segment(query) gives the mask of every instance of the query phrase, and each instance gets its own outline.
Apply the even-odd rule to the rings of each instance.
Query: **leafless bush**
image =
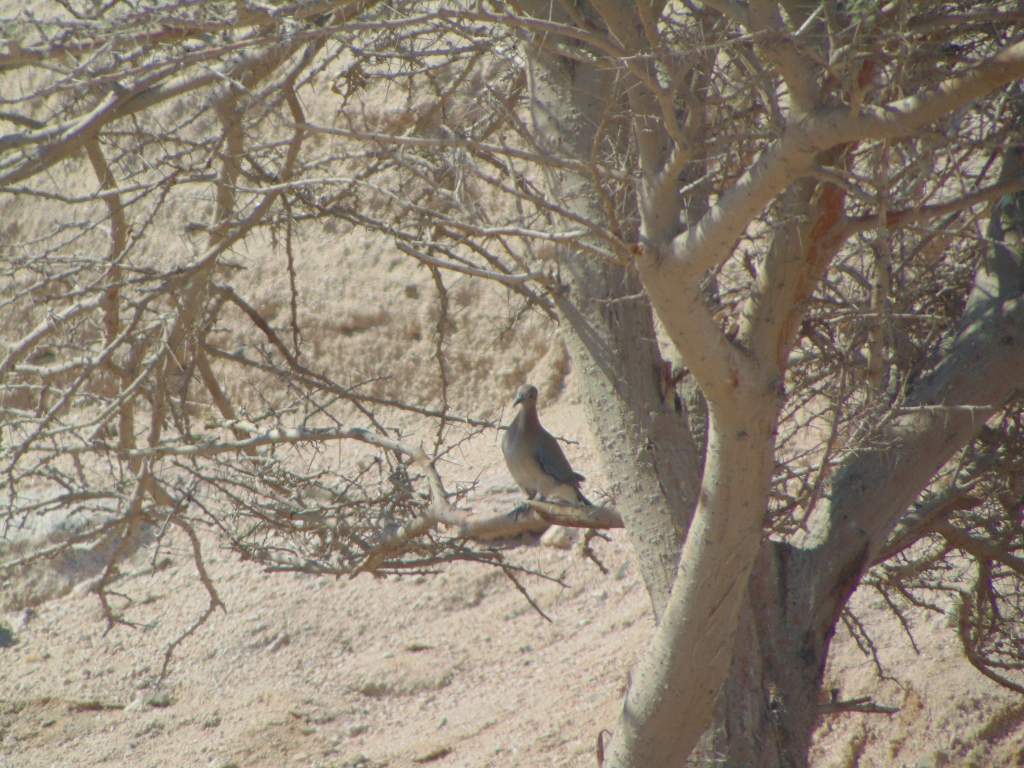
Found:
[[[789,701],[784,729],[771,701],[758,702],[759,722],[733,744],[782,744],[764,763],[806,753],[829,640],[842,617],[870,651],[869,633],[846,608],[849,595],[865,577],[913,630],[907,608],[954,610],[967,657],[993,679],[1019,690],[1021,535],[1019,356],[1022,169],[1022,15],[1013,3],[918,3],[383,3],[334,1],[263,6],[234,3],[75,5],[5,21],[2,119],[14,128],[0,140],[0,190],[10,211],[42,210],[46,226],[8,225],[0,266],[8,280],[0,308],[6,347],[0,360],[5,526],[62,508],[84,519],[81,534],[26,559],[114,536],[100,597],[141,530],[180,529],[194,543],[199,575],[217,606],[194,526],[211,525],[242,554],[275,569],[337,574],[424,570],[455,558],[500,558],[481,538],[544,524],[532,516],[476,515],[464,502],[470,486],[444,482],[436,462],[486,420],[451,408],[452,280],[485,280],[505,290],[509,321],[535,310],[562,322],[618,492],[615,510],[538,509],[546,520],[629,529],[660,626],[641,667],[664,684],[630,688],[627,711],[609,751],[617,765],[693,747],[729,668],[725,653],[699,668],[686,665],[695,644],[731,647],[743,606],[759,610],[758,642],[738,643],[733,670],[739,680],[748,648],[774,649],[750,664]],[[437,294],[431,363],[439,396],[430,403],[369,386],[366,361],[347,361],[345,379],[321,368],[306,350],[296,280],[296,235],[315,226],[373,232],[429,272]],[[238,289],[245,244],[264,239],[285,256],[287,323],[268,317]],[[700,691],[682,730],[658,691]],[[392,425],[397,413],[429,425],[429,452]],[[974,365],[1008,378],[978,382]]]

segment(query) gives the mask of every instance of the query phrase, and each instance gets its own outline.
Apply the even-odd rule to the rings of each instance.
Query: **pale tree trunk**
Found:
[[[748,597],[737,633],[732,665],[717,702],[714,724],[703,737],[697,755],[709,765],[743,766],[747,768],[791,768],[804,765],[819,716],[818,702],[825,660],[838,613],[810,610],[815,603],[813,564],[807,554],[784,543],[767,543],[762,547],[748,586]],[[838,610],[856,584],[854,579],[847,583],[848,589],[830,596],[829,604]]]
[[[660,360],[653,342],[653,322],[648,302],[627,300],[642,288],[635,272],[584,253],[563,256],[572,288],[559,304],[567,325],[567,340],[611,478],[616,479],[616,502],[625,521],[659,621],[657,632],[633,675],[621,717],[607,755],[607,766],[672,766],[687,754],[710,722],[713,702],[732,659],[732,642],[743,601],[747,576],[758,552],[765,499],[771,474],[778,389],[773,368],[747,359],[725,339],[702,303],[698,278],[683,281],[659,274],[656,238],[669,251],[679,213],[679,200],[648,212],[645,240],[652,244],[639,270],[668,331],[711,398],[700,505],[694,503],[699,462],[683,420],[667,407],[658,389]],[[612,80],[608,72],[534,48],[531,57],[531,92],[535,132],[553,154],[590,160],[598,126],[608,126]],[[548,178],[552,196],[585,221],[607,222],[606,213],[589,179],[554,171]]]
[[[695,348],[683,358],[709,380],[719,375],[720,386],[705,386],[719,397],[711,402],[702,498],[682,545],[696,484],[696,459],[684,420],[662,399],[658,387],[659,366],[649,304],[627,299],[641,288],[635,273],[585,253],[564,255],[571,288],[560,307],[569,329],[568,340],[596,434],[601,441],[610,476],[616,480],[617,500],[660,621],[655,637],[634,673],[621,719],[608,753],[608,765],[669,765],[688,752],[709,722],[712,702],[730,663],[732,640],[750,566],[756,556],[770,475],[777,389],[772,376],[731,349],[718,328],[713,335],[692,334],[691,339],[707,339],[714,349]],[[602,70],[536,50],[531,57],[531,92],[535,129],[552,153],[590,159],[597,127],[609,123],[611,76]],[[589,221],[606,221],[599,199],[589,180],[560,171],[551,178],[552,197]],[[661,315],[674,339],[689,331],[687,295],[697,296],[699,282],[666,284],[665,289],[677,288],[677,295],[666,300],[678,310]],[[697,319],[706,328],[714,324],[707,311]],[[730,468],[745,467],[739,481]],[[707,654],[693,652],[698,648],[715,649]],[[680,557],[689,567],[677,568]],[[658,280],[652,263],[651,279]]]
[[[653,316],[635,272],[615,262],[613,253],[605,259],[590,252],[567,250],[559,254],[562,276],[569,285],[557,301],[567,342],[592,430],[598,441],[616,506],[627,526],[641,572],[656,614],[660,615],[678,569],[678,559],[696,500],[698,457],[684,417],[676,411],[672,398],[664,399],[661,386],[665,363],[658,350]],[[608,98],[614,87],[610,72],[561,58],[538,45],[530,48],[531,109],[536,139],[555,157],[592,158],[600,130],[620,132],[626,128]],[[553,200],[584,222],[607,223],[606,211],[592,179],[549,168],[547,183]]]

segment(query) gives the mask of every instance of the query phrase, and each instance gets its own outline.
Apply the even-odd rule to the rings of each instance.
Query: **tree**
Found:
[[[42,200],[60,213],[51,229],[4,248],[6,352],[0,362],[5,414],[3,465],[8,524],[65,504],[89,513],[90,526],[62,545],[7,563],[12,568],[85,540],[109,539],[110,558],[97,590],[110,622],[119,618],[106,599],[118,562],[154,526],[176,525],[191,539],[212,612],[219,600],[204,572],[195,524],[211,522],[242,552],[272,568],[341,573],[425,568],[455,557],[498,557],[470,542],[482,533],[538,524],[534,516],[475,515],[447,490],[435,463],[452,441],[451,422],[488,426],[442,406],[364,395],[301,359],[295,293],[290,300],[291,343],[232,286],[232,248],[264,233],[280,238],[290,260],[293,231],[338,219],[381,234],[432,271],[444,308],[445,275],[455,272],[502,285],[522,306],[558,316],[614,489],[614,504],[590,511],[537,504],[541,519],[628,530],[657,620],[657,629],[636,668],[603,759],[607,766],[674,766],[699,745],[738,765],[802,765],[823,711],[822,674],[838,623],[860,629],[847,601],[859,584],[878,589],[899,613],[916,604],[956,611],[966,655],[984,673],[1018,690],[1022,560],[1020,391],[1024,373],[1021,133],[1024,17],[1012,3],[898,2],[590,2],[434,3],[311,2],[290,4],[62,5],[48,17],[8,19],[3,67],[10,133],[0,138],[0,190],[15,200]],[[145,243],[151,221],[182,211],[194,188],[208,191],[211,220],[185,224],[196,252],[169,265]],[[439,422],[432,454],[395,438],[375,412],[398,407]],[[237,404],[221,383],[238,371],[283,383],[287,396]],[[328,440],[359,440],[381,451],[373,464],[339,469],[314,453]],[[246,318],[264,343],[256,355],[234,350],[222,326],[231,312]],[[96,175],[93,189],[68,191],[54,172],[84,155]],[[405,106],[390,118],[366,107],[385,89]],[[446,382],[444,312],[436,327],[438,376]],[[958,558],[970,560],[971,589],[945,575]],[[338,398],[353,406],[366,426],[348,428]],[[306,462],[279,448],[305,445]],[[313,99],[329,87],[335,102]]]

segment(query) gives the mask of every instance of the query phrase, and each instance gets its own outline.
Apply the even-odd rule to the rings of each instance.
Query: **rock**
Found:
[[[23,631],[27,628],[29,624],[37,615],[36,611],[30,607],[24,609],[19,615],[15,628],[16,631]]]
[[[540,541],[545,546],[553,548],[567,550],[571,548],[577,539],[577,533],[576,529],[570,527],[554,525],[549,528],[541,537]]]
[[[170,707],[173,702],[169,693],[165,691],[156,691],[145,698],[145,704],[151,707],[158,708]]]
[[[271,640],[267,647],[269,652],[273,653],[290,644],[290,636],[286,633],[281,633]]]
[[[375,660],[367,657],[365,667],[358,676],[352,688],[365,696],[375,698],[412,695],[427,691],[437,691],[449,686],[454,678],[454,671],[448,663],[427,652],[405,654],[391,659],[381,654]]]
[[[75,585],[71,591],[73,596],[77,598],[83,597],[93,592],[103,579],[103,574],[101,574],[82,581]]]
[[[148,691],[144,690],[139,692],[131,702],[125,706],[123,711],[127,713],[139,712],[147,708],[163,708],[171,706],[173,702],[169,693],[165,691]]]
[[[453,749],[450,745],[441,743],[426,743],[416,747],[415,754],[412,759],[414,763],[422,764],[432,762],[445,757],[452,753]]]

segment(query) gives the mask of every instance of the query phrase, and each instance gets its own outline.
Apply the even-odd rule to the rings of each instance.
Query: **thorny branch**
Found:
[[[198,580],[209,595],[208,608],[165,650],[164,674],[175,650],[222,604],[202,558],[203,529],[213,530],[243,556],[272,569],[343,575],[415,572],[458,559],[498,563],[514,578],[515,568],[494,541],[547,527],[541,518],[466,504],[474,483],[457,479],[449,491],[435,466],[475,430],[494,428],[490,417],[458,412],[447,395],[450,311],[438,320],[435,349],[442,385],[440,406],[358,374],[339,377],[298,349],[303,330],[299,233],[311,223],[349,223],[385,235],[432,272],[446,302],[444,274],[489,278],[513,292],[515,314],[536,307],[551,313],[549,293],[561,290],[552,268],[528,264],[523,256],[538,244],[574,242],[585,229],[550,226],[549,214],[524,205],[516,218],[489,220],[482,198],[514,190],[530,201],[544,198],[524,168],[539,157],[517,133],[525,77],[508,43],[495,48],[487,30],[448,24],[435,12],[392,14],[375,3],[334,1],[274,7],[184,3],[139,11],[133,4],[109,4],[74,20],[6,20],[26,33],[0,59],[3,82],[45,71],[35,87],[3,89],[1,119],[15,130],[0,136],[0,194],[19,206],[40,205],[53,224],[33,233],[13,225],[0,253],[3,346],[0,350],[0,488],[5,534],[47,515],[68,514],[75,528],[66,539],[0,555],[0,568],[12,572],[87,546],[107,554],[95,591],[109,626],[130,621],[111,598],[127,561],[147,542],[176,531],[188,540]],[[287,252],[290,344],[282,338],[281,323],[247,295],[236,280],[248,245],[269,235]],[[426,83],[437,104],[408,104],[395,125],[363,96],[396,87],[413,94]],[[401,435],[416,430],[410,415],[436,426],[432,456]],[[466,120],[458,133],[430,128],[441,114]],[[342,107],[319,94],[322,82],[345,88]],[[82,185],[72,171],[84,156],[94,179]],[[175,233],[157,243],[154,231]]]
[[[973,101],[1004,66],[1020,69],[1023,16],[1010,2],[962,14],[925,2],[904,19],[887,6],[854,22],[831,5],[792,28],[772,10],[727,1],[639,9],[604,2],[587,18],[570,2],[564,22],[524,15],[516,5],[322,1],[265,6],[232,3],[104,4],[79,19],[3,20],[19,33],[0,58],[0,161],[0,197],[14,212],[0,245],[0,495],[5,533],[65,508],[79,525],[66,539],[2,557],[6,569],[22,568],[81,546],[110,544],[98,591],[108,623],[123,620],[105,598],[124,560],[162,523],[188,540],[211,613],[220,603],[197,546],[206,528],[269,570],[336,575],[416,572],[458,559],[503,563],[503,551],[489,541],[556,523],[600,530],[624,525],[616,509],[532,501],[526,514],[490,510],[473,498],[472,468],[448,463],[471,432],[495,427],[491,415],[453,406],[456,285],[472,278],[498,290],[509,327],[535,309],[549,316],[570,287],[561,254],[570,249],[627,270],[660,258],[688,279],[654,285],[679,298],[692,331],[719,360],[709,386],[729,388],[736,372],[753,370],[751,351],[769,338],[781,411],[766,529],[788,540],[805,534],[829,499],[836,471],[852,458],[884,447],[885,426],[902,417],[970,414],[980,436],[940,471],[895,526],[869,580],[912,631],[912,607],[958,612],[959,634],[972,663],[1012,684],[1020,662],[1023,465],[1019,403],[938,405],[913,401],[914,391],[952,345],[990,239],[982,224],[994,209],[1006,210],[1009,247],[1020,251],[1021,175],[991,178],[1022,131],[1019,87]],[[336,308],[305,306],[305,253],[348,236],[371,237],[428,270],[443,304],[429,331],[437,396],[402,390],[402,371],[382,370],[343,351],[318,354],[310,324]],[[522,35],[616,75],[589,158],[560,155],[530,125]],[[286,283],[285,314],[243,281],[266,242],[284,247]],[[600,204],[604,220],[588,221],[543,188],[551,170],[587,181]],[[659,254],[633,238],[642,214],[670,246]],[[650,301],[649,292],[598,297],[611,317],[625,301]],[[858,643],[878,661],[868,628],[843,614]],[[828,51],[808,43],[822,24],[828,30]],[[348,282],[350,262],[339,260],[333,277]],[[707,363],[681,360],[690,372]],[[418,445],[430,433],[430,456]],[[87,183],[74,171],[85,160]]]

